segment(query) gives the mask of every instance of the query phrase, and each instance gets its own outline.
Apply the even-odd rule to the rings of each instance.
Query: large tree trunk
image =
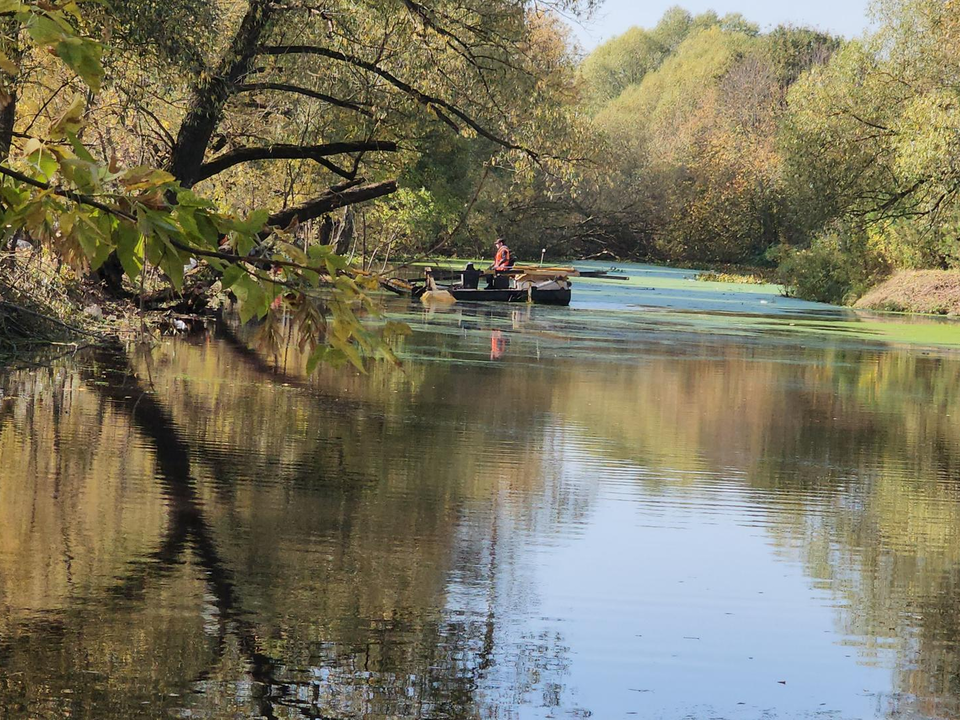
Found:
[[[229,48],[215,71],[208,76],[199,78],[192,91],[189,109],[181,125],[168,167],[171,173],[186,187],[191,187],[199,180],[201,167],[212,136],[222,120],[224,108],[235,87],[251,69],[251,62],[257,51],[270,17],[270,2],[266,0],[250,0],[248,9]]]
[[[5,105],[0,110],[0,163],[8,160],[12,145],[13,135],[16,118],[16,89],[12,85],[8,91],[9,97]],[[0,243],[0,248],[9,252],[16,251],[18,240],[22,237],[20,232],[14,232],[5,248]],[[10,268],[14,262],[14,255],[10,256],[2,261],[1,267]]]
[[[225,106],[235,86],[248,71],[270,17],[269,0],[251,0],[247,11],[227,51],[214,72],[199,76],[192,90],[189,108],[180,128],[168,167],[169,171],[187,188],[192,187],[201,178],[201,168],[213,134],[222,121]],[[118,298],[127,295],[122,286],[123,268],[114,252],[98,271],[98,275],[110,293]]]
[[[14,128],[15,127],[17,106],[17,96],[15,87],[10,87],[8,91],[9,97],[6,102],[0,110],[0,161],[6,161],[9,157],[12,145]]]
[[[354,212],[353,207],[349,206],[345,210],[344,216],[340,224],[335,250],[337,254],[343,255],[347,253],[352,245],[355,227]]]
[[[5,102],[0,110],[0,163],[8,160],[12,146],[17,110],[17,91],[16,86],[17,78],[8,78],[7,83]],[[3,20],[3,34],[14,39],[10,47],[1,48],[7,56],[17,62],[20,57],[19,46],[16,40],[16,34],[19,29],[19,21],[13,19]],[[22,237],[20,232],[12,234],[7,247],[0,245],[0,249],[11,252],[16,249],[18,240]],[[4,267],[9,268],[15,261],[14,256],[10,255],[2,261]]]
[[[5,102],[0,110],[0,162],[6,161],[11,151],[16,120],[17,106],[17,87],[18,77],[9,77],[5,78],[5,93],[7,97],[3,98]],[[0,21],[3,37],[10,38],[10,43],[4,43],[0,49],[14,64],[19,64],[22,55],[19,43],[18,33],[20,29],[18,20],[11,18]]]

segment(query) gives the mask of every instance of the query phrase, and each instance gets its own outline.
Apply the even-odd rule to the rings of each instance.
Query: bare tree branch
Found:
[[[537,154],[529,149],[502,137],[486,128],[476,120],[453,104],[438,97],[426,94],[376,64],[357,57],[326,48],[315,46],[294,45],[262,46],[258,53],[267,55],[312,54],[346,63],[361,68],[377,75],[436,114],[438,118],[459,133],[461,129],[450,116],[457,118],[481,136],[507,149],[520,150],[535,158]]]
[[[260,160],[300,159],[317,161],[329,168],[332,163],[322,163],[320,159],[335,155],[357,152],[395,152],[398,148],[397,143],[390,141],[370,141],[366,142],[339,142],[317,145],[276,144],[263,147],[249,147],[239,148],[222,154],[202,165],[199,172],[198,182],[214,176],[238,164]],[[342,171],[336,173],[346,178]]]
[[[323,101],[329,104],[354,111],[367,117],[373,117],[373,113],[368,109],[354,102],[340,99],[320,92],[299,86],[282,83],[264,82],[243,84],[236,87],[237,92],[277,91],[297,94]]]
[[[326,213],[339,208],[373,199],[394,193],[397,189],[397,183],[394,179],[383,182],[357,186],[342,190],[332,188],[318,197],[287,209],[277,212],[270,216],[268,223],[276,227],[286,227],[295,220],[301,223],[321,216]]]

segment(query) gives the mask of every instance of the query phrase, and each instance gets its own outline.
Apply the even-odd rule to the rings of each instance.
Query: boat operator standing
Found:
[[[504,271],[509,269],[513,266],[514,262],[511,251],[502,238],[498,238],[495,242],[496,253],[493,268],[494,271]]]
[[[503,289],[509,287],[509,277],[502,276],[498,276],[499,272],[507,271],[512,268],[514,261],[511,251],[502,238],[498,238],[495,242],[496,253],[492,269],[492,273],[488,278],[488,288]]]

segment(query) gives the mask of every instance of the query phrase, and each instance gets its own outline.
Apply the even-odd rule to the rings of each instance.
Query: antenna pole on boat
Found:
[[[546,251],[546,248],[543,248],[541,252],[541,257],[539,265],[539,268],[543,266],[544,259]]]

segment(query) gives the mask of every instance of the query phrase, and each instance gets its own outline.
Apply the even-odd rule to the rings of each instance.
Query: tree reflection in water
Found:
[[[96,543],[97,561],[46,590],[46,604],[24,593],[64,557],[82,557],[87,547],[53,543],[32,567],[16,567],[18,543],[5,533],[2,637],[0,704],[6,717],[60,716],[129,717],[186,709],[199,716],[324,717],[477,717],[485,715],[481,686],[489,673],[510,674],[511,697],[495,700],[500,718],[510,716],[509,705],[534,688],[561,683],[563,647],[550,637],[508,639],[514,645],[498,648],[493,590],[508,561],[503,540],[481,526],[465,527],[460,514],[463,503],[484,504],[491,526],[505,512],[497,495],[499,482],[538,483],[534,455],[508,466],[504,478],[479,477],[462,487],[446,485],[450,475],[429,471],[452,464],[460,472],[479,472],[473,455],[450,461],[441,449],[403,452],[419,419],[387,420],[381,408],[340,389],[337,401],[322,385],[275,373],[233,335],[215,347],[185,344],[127,358],[112,352],[98,352],[77,375],[67,368],[9,379],[19,396],[3,404],[5,481],[0,488],[14,495],[9,479],[34,477],[34,504],[51,505],[58,522],[31,526],[22,537],[94,535],[103,516],[113,514],[118,527],[110,544]],[[52,468],[17,462],[39,456],[57,457]],[[465,554],[478,560],[471,573],[457,574]],[[97,516],[82,528],[70,514],[86,511]],[[55,488],[65,480],[72,487],[73,506]],[[65,418],[78,424],[70,433],[57,432]],[[92,451],[94,456],[74,465],[76,457]]]
[[[378,367],[366,378],[324,368],[307,380],[290,352],[283,373],[229,330],[218,339],[173,343],[125,357],[102,351],[78,368],[64,360],[51,370],[7,375],[0,410],[0,712],[4,717],[154,717],[166,712],[204,717],[515,717],[523,703],[547,712],[580,712],[567,681],[572,654],[559,634],[536,628],[538,589],[527,546],[588,525],[602,478],[585,475],[578,484],[561,473],[566,449],[577,443],[582,472],[619,465],[644,470],[630,477],[644,501],[692,499],[705,492],[698,478],[721,477],[763,514],[777,553],[802,562],[808,578],[837,597],[838,640],[852,645],[864,664],[895,654],[893,686],[884,701],[889,715],[949,716],[958,710],[960,519],[960,373],[955,359],[836,348],[785,349],[712,341],[646,356],[641,363],[612,362],[600,356],[529,362],[555,340],[543,332],[528,341],[514,318],[510,348],[497,363],[446,362],[475,338],[475,354],[487,361],[490,335],[482,317],[462,316],[457,330],[474,335],[433,337],[437,361],[409,363],[405,375]]]

